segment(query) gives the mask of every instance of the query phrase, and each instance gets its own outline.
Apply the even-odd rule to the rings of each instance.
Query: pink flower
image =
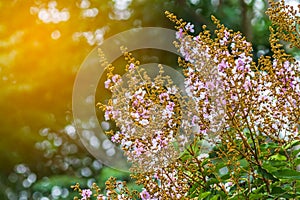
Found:
[[[185,27],[185,29],[191,32],[192,33],[194,33],[194,25],[189,22]]]
[[[251,87],[252,85],[251,86],[251,81],[247,79],[246,78],[244,85],[243,86],[247,92]]]
[[[116,134],[111,137],[111,141],[117,143],[115,142],[120,142],[120,136],[119,138],[120,135],[118,131]]]
[[[92,193],[93,192],[89,189],[83,189],[81,194],[82,196],[81,200],[86,200],[91,197]]]
[[[103,83],[105,84],[105,88],[109,88],[111,83],[111,81],[112,80],[108,79]]]
[[[225,188],[228,193],[231,187],[232,185],[233,187],[233,183],[232,182],[229,182],[225,183]]]
[[[144,152],[144,148],[142,147],[137,147],[137,149],[136,147],[134,151],[137,156],[139,156]]]
[[[150,194],[146,191],[148,190],[143,189],[143,190],[140,194],[140,195],[142,199],[143,200],[150,200]]]
[[[198,116],[194,115],[192,118],[192,125],[194,126],[199,122],[200,118]]]
[[[111,106],[107,106],[104,114],[104,117],[106,121],[110,120],[113,115],[113,107]]]
[[[224,68],[225,69],[228,67],[226,62],[224,60],[224,58],[218,66],[220,72],[224,72]]]
[[[173,94],[175,94],[177,92],[177,88],[174,86],[171,88],[168,87],[168,93]]]
[[[183,29],[180,28],[179,31],[176,32],[176,39],[181,39],[183,36]]]
[[[166,105],[166,109],[170,110],[168,111],[173,111],[175,104],[174,102],[169,102],[167,106]]]
[[[111,111],[107,110],[106,109],[104,116],[104,117],[106,121],[110,120]]]
[[[133,70],[135,67],[136,66],[132,63],[131,62],[128,68],[128,70]]]
[[[229,41],[228,42],[230,34],[226,29],[224,32],[224,37],[220,40],[220,44],[223,45],[227,45]]]
[[[229,39],[230,34],[226,29],[224,32],[224,37],[227,39]]]
[[[113,76],[112,79],[113,82],[116,83],[120,82],[122,79],[120,76],[120,75],[117,74]]]
[[[167,93],[163,93],[159,95],[160,102],[162,103],[166,100],[169,100],[169,94]]]
[[[245,63],[243,59],[239,58],[235,61],[235,65],[236,64],[238,70],[243,70],[244,68]]]

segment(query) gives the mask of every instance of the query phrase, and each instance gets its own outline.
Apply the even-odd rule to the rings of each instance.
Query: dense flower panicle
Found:
[[[103,53],[99,50],[102,65],[106,67],[107,79],[103,85],[112,92],[112,96],[106,105],[98,104],[104,113],[105,120],[114,120],[118,130],[107,132],[113,142],[120,145],[128,159],[132,163],[131,174],[138,184],[143,184],[143,191],[131,193],[125,184],[111,177],[106,183],[106,195],[100,194],[100,189],[93,185],[96,192],[94,196],[98,199],[134,199],[134,197],[145,200],[182,199],[219,194],[228,197],[248,198],[256,192],[257,188],[266,189],[265,195],[271,195],[270,184],[276,185],[279,179],[264,168],[283,151],[280,159],[287,161],[290,170],[295,168],[292,155],[287,146],[299,140],[300,110],[300,70],[299,63],[285,52],[278,38],[286,40],[299,47],[299,19],[294,10],[282,2],[272,3],[268,13],[277,27],[271,29],[270,42],[273,56],[261,56],[256,64],[253,60],[252,46],[240,32],[235,32],[225,27],[214,16],[212,19],[217,28],[214,35],[203,26],[203,31],[196,36],[190,34],[195,32],[194,25],[183,21],[171,13],[166,12],[167,17],[176,24],[176,39],[174,43],[182,57],[178,59],[178,64],[183,68],[184,80],[184,89],[178,87],[166,72],[164,66],[158,65],[158,74],[152,74],[145,68],[140,67],[140,63],[125,48],[121,48],[127,62],[125,75],[114,74],[114,66],[106,61]],[[79,191],[83,199],[90,199],[92,191],[88,189],[82,190],[76,184],[73,189]],[[277,145],[275,150],[261,151],[268,144]],[[282,14],[282,20],[275,10]]]
[[[110,65],[106,66],[108,79],[105,84],[112,93],[112,97],[109,101],[107,105],[100,105],[104,112],[104,116],[105,120],[114,120],[119,130],[114,133],[110,132],[111,140],[120,145],[128,159],[133,164],[132,171],[150,171],[159,169],[178,158],[180,151],[184,149],[188,142],[194,132],[194,127],[196,124],[191,122],[195,112],[194,107],[187,99],[179,89],[178,86],[174,85],[169,75],[165,75],[164,67],[160,65],[157,68],[159,73],[153,76],[147,72],[147,68],[141,68],[139,64],[125,48],[122,48],[125,58],[128,62],[126,69],[126,74],[122,76],[113,73],[114,67]]]
[[[243,89],[250,90],[251,86],[250,79],[254,76],[254,72],[251,72],[250,68],[252,60],[251,55],[251,45],[242,37],[240,33],[231,33],[232,31],[228,30],[215,19],[214,19],[218,26],[219,30],[216,31],[217,38],[215,40],[211,39],[210,34],[205,30],[196,37],[191,36],[186,33],[180,33],[184,36],[178,38],[179,43],[175,43],[180,52],[185,57],[185,61],[180,60],[185,69],[185,74],[186,78],[185,85],[187,90],[187,94],[196,99],[198,106],[197,110],[201,111],[199,118],[204,120],[199,122],[200,132],[205,134],[218,131],[224,122],[223,117],[225,114],[225,106],[231,104],[233,108],[238,100],[238,93]]]
[[[299,88],[300,84],[299,79],[299,64],[294,61],[289,61],[282,58],[283,60],[274,59],[272,63],[272,67],[269,72],[262,73],[256,88],[257,94],[256,103],[253,109],[257,120],[254,122],[256,131],[262,133],[275,140],[292,140],[296,139],[298,135],[299,117],[299,98],[300,92]]]
[[[214,33],[218,36],[213,40],[205,30],[196,37],[189,35],[180,28],[179,29],[177,35],[180,33],[181,37],[177,37],[179,43],[175,43],[186,61],[180,61],[185,68],[187,94],[195,98],[198,104],[198,110],[201,111],[203,121],[199,121],[199,126],[206,124],[206,119],[210,120],[217,116],[210,117],[212,110],[210,97],[220,93],[223,97],[218,100],[219,105],[226,106],[226,114],[229,119],[235,117],[239,126],[247,124],[248,128],[252,129],[259,134],[268,135],[270,132],[270,128],[264,129],[270,126],[279,128],[280,130],[272,130],[272,134],[276,131],[278,134],[286,132],[288,127],[297,131],[296,127],[300,122],[295,119],[291,120],[286,116],[293,116],[292,112],[281,112],[284,111],[299,110],[298,106],[296,102],[299,101],[299,89],[295,95],[283,85],[286,85],[293,90],[299,88],[299,77],[295,77],[295,73],[299,75],[299,69],[298,64],[293,61],[281,61],[283,66],[278,69],[277,60],[269,61],[276,65],[277,74],[271,74],[270,72],[260,71],[253,62],[251,53],[252,49],[251,44],[242,37],[240,33],[234,33],[226,28],[213,18],[218,28]],[[210,84],[219,89],[216,93],[211,91]],[[275,113],[280,113],[281,120],[278,115],[275,117],[269,116]],[[276,89],[277,93],[272,94],[270,90]],[[210,75],[214,74],[211,79],[207,74],[207,68]],[[277,105],[280,100],[283,107]],[[211,70],[216,70],[216,73],[212,73]],[[203,133],[208,133],[204,128]],[[283,93],[290,94],[282,96]],[[293,95],[295,99],[290,99]],[[294,105],[289,104],[294,101]],[[247,120],[251,117],[251,122]],[[210,127],[206,125],[206,130]],[[264,64],[258,63],[259,66]],[[254,106],[251,109],[250,105]],[[286,103],[282,102],[288,100]]]
[[[290,43],[291,47],[295,47],[300,48],[300,33],[299,29],[300,23],[300,19],[299,12],[293,6],[285,4],[284,0],[277,1],[271,0],[269,2],[270,6],[267,11],[266,13],[269,17],[271,20],[273,25],[275,25],[276,32],[276,36],[281,39]],[[298,10],[300,7],[300,5],[298,5]]]
[[[159,73],[153,76],[147,72],[147,68],[142,68],[136,60],[123,48],[125,58],[128,62],[125,75],[121,76],[113,73],[114,68],[111,64],[106,67],[108,80],[103,84],[112,92],[112,96],[107,105],[99,104],[104,113],[105,120],[114,120],[119,130],[113,132],[109,132],[112,141],[120,145],[128,159],[132,164],[132,171],[141,175],[136,180],[148,180],[150,184],[144,184],[145,188],[139,196],[143,199],[164,199],[171,196],[174,199],[182,199],[187,193],[188,186],[187,179],[178,176],[176,171],[168,172],[167,167],[178,159],[179,155],[186,147],[197,130],[195,121],[197,118],[194,101],[188,97],[175,85],[169,75],[165,74],[164,67],[160,65],[157,68]],[[190,23],[187,27],[191,32],[194,28]],[[163,167],[167,168],[161,171]]]
[[[273,11],[269,9],[269,13],[279,27],[275,30],[271,28],[270,44],[273,55],[259,58],[257,64],[253,61],[252,46],[240,32],[235,32],[225,27],[215,17],[211,17],[216,25],[214,36],[203,26],[203,31],[196,36],[191,35],[194,31],[194,25],[183,21],[171,13],[166,12],[167,17],[176,24],[176,39],[174,43],[183,57],[178,59],[179,66],[183,67],[184,81],[184,90],[175,85],[170,77],[165,73],[163,65],[158,66],[158,74],[152,75],[123,47],[122,51],[127,62],[125,75],[114,74],[114,66],[106,62],[103,53],[99,49],[102,65],[106,67],[107,77],[104,86],[112,92],[112,96],[107,105],[99,104],[104,113],[105,120],[114,120],[119,130],[107,132],[113,142],[119,144],[132,164],[132,177],[136,179],[138,184],[143,184],[143,189],[137,196],[142,199],[188,199],[192,196],[197,197],[209,191],[219,192],[226,196],[239,196],[242,184],[248,185],[249,190],[241,195],[247,195],[257,188],[251,188],[254,180],[258,179],[264,184],[270,194],[269,186],[276,177],[267,180],[271,175],[264,169],[261,159],[269,160],[275,152],[269,151],[261,153],[261,145],[271,142],[278,144],[281,149],[284,145],[299,139],[300,93],[299,63],[284,52],[278,38],[288,39],[294,46],[298,46],[298,36],[283,36],[284,29],[291,32],[299,30],[291,28],[298,22],[287,21],[288,26],[283,26]],[[124,185],[111,178],[106,184],[106,195],[96,193],[97,199],[132,199],[131,195]],[[92,195],[90,190],[80,190],[83,199],[88,199]],[[285,7],[291,13],[283,17],[286,21],[289,16],[297,19],[294,12]],[[247,170],[241,171],[241,162],[247,163]],[[282,6],[282,2],[272,4],[271,9]],[[222,169],[218,164],[218,160],[223,162]]]
[[[165,199],[184,199],[188,192],[189,187],[188,180],[180,171],[181,166],[176,163],[172,163],[166,168],[162,168],[154,172],[146,173],[143,174],[143,178],[138,178],[141,174],[131,175],[135,178],[137,178],[138,182],[143,184],[144,188],[140,195],[142,199],[160,200]]]
[[[172,13],[166,13],[170,20],[176,23],[178,31],[176,35],[177,41],[175,44],[184,59],[179,59],[179,64],[184,67],[185,78],[185,84],[188,95],[196,100],[198,113],[194,118],[199,126],[199,133],[205,138],[214,146],[221,142],[230,144],[228,153],[222,154],[231,160],[233,166],[236,165],[236,156],[241,156],[250,162],[252,158],[258,159],[260,153],[255,143],[259,142],[258,146],[266,141],[272,141],[281,144],[299,139],[299,99],[300,95],[299,90],[299,63],[286,54],[279,43],[278,36],[271,28],[271,35],[270,39],[273,55],[272,57],[261,57],[257,64],[252,61],[252,47],[239,32],[233,32],[222,25],[213,16],[213,20],[217,26],[215,33],[216,37],[212,38],[209,32],[203,26],[203,31],[197,37],[189,35],[185,28],[185,23],[178,19]],[[230,185],[239,184],[238,180],[234,181],[234,176],[229,181]],[[225,192],[229,191],[222,182],[219,186]],[[231,150],[240,145],[244,146],[243,150]],[[215,123],[218,116],[223,116],[219,123]],[[214,129],[214,124],[221,125],[218,129]],[[245,133],[250,134],[251,143]],[[232,174],[237,173],[233,168]],[[256,165],[260,165],[259,161]],[[253,171],[254,174],[258,173]]]
[[[104,106],[106,120],[114,120],[120,129],[111,135],[111,140],[119,144],[125,152],[127,159],[133,163],[133,170],[140,175],[135,176],[138,182],[144,184],[144,189],[140,194],[141,199],[163,199],[168,196],[174,199],[181,199],[186,197],[190,188],[188,182],[200,179],[207,180],[200,172],[193,175],[184,174],[178,169],[192,170],[195,161],[200,168],[201,163],[209,160],[209,154],[199,152],[195,154],[193,160],[183,162],[177,153],[171,154],[177,151],[172,144],[177,143],[187,144],[188,138],[194,136],[191,132],[197,133],[194,140],[205,139],[211,147],[223,142],[238,146],[242,145],[248,147],[239,153],[250,161],[251,157],[258,157],[256,146],[252,147],[249,143],[244,132],[246,130],[260,141],[269,140],[281,143],[285,140],[290,141],[298,137],[299,113],[299,64],[282,52],[277,44],[272,46],[274,57],[261,57],[257,64],[252,61],[252,45],[238,32],[234,32],[221,25],[217,19],[212,18],[218,28],[215,32],[216,37],[212,38],[210,32],[205,29],[197,36],[188,35],[194,31],[194,25],[179,20],[171,14],[167,13],[168,17],[177,24],[177,29],[175,46],[182,55],[183,59],[179,58],[179,65],[183,67],[185,91],[190,100],[188,104],[180,94],[180,90],[163,73],[163,68],[159,66],[159,74],[154,78],[150,78],[145,69],[139,67],[139,62],[134,59],[130,53],[123,49],[128,64],[126,68],[127,72],[126,77],[113,74],[113,66],[107,65],[108,78],[105,84],[106,88],[110,89],[113,95],[108,105]],[[232,176],[226,182],[222,182],[211,187],[220,189],[228,193],[231,186],[238,184]],[[231,161],[234,165],[237,152],[232,153]],[[277,43],[276,37],[271,35],[272,45]],[[183,112],[185,106],[188,112]],[[163,120],[158,119],[157,116],[161,116]],[[139,171],[142,165],[143,171]],[[168,162],[170,159],[175,162]],[[182,130],[184,134],[179,134]],[[213,165],[210,161],[209,165]]]
[[[110,179],[106,181],[106,195],[103,194],[99,194],[101,193],[101,189],[99,187],[96,183],[93,183],[92,187],[92,191],[91,189],[81,189],[79,184],[78,183],[75,185],[70,187],[74,189],[74,191],[78,190],[78,191],[81,195],[81,200],[89,200],[93,199],[100,200],[111,200],[109,199],[124,200],[135,199],[138,195],[136,191],[130,192],[124,183],[116,181],[116,179],[114,178],[110,178]],[[78,200],[78,196],[77,198],[75,195],[74,200]]]

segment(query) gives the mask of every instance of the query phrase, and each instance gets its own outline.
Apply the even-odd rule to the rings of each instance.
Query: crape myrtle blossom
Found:
[[[110,78],[112,79],[107,79],[104,84],[105,84],[105,88],[107,88],[107,89],[114,84],[121,82],[122,80],[120,75],[116,74],[117,75],[114,75]]]
[[[186,23],[179,20],[173,14],[166,12],[167,16],[175,23],[178,31],[176,35],[177,40],[175,44],[179,51],[182,55],[184,59],[179,59],[179,63],[184,69],[186,93],[196,101],[198,113],[193,118],[193,123],[197,123],[199,128],[199,136],[206,139],[213,145],[217,145],[222,142],[237,146],[241,145],[247,147],[242,151],[238,155],[250,160],[247,156],[248,154],[257,159],[259,157],[257,147],[247,141],[246,134],[250,134],[253,142],[257,136],[259,141],[271,141],[279,143],[297,140],[299,132],[299,99],[300,95],[299,90],[300,86],[299,79],[299,63],[289,56],[283,53],[278,43],[274,34],[272,33],[270,39],[272,46],[272,52],[274,53],[272,57],[261,57],[256,64],[252,59],[252,45],[238,32],[234,32],[221,25],[218,20],[212,17],[217,26],[215,33],[216,37],[212,38],[209,31],[205,29],[197,36],[191,36],[185,28]],[[231,185],[238,184],[229,178],[230,185],[224,188],[224,192],[229,190]],[[236,154],[232,153],[233,158]],[[217,187],[221,187],[223,183]]]
[[[130,63],[128,67],[128,70],[133,70],[135,66],[135,64],[134,63]]]
[[[272,56],[261,56],[257,62],[253,62],[252,47],[240,33],[229,30],[215,18],[211,17],[217,28],[214,32],[214,36],[203,26],[203,31],[196,36],[191,35],[194,31],[194,25],[184,22],[171,13],[166,12],[167,17],[176,24],[177,33],[175,45],[182,56],[178,60],[179,66],[183,67],[184,81],[184,92],[175,85],[170,77],[165,74],[163,66],[158,66],[159,74],[152,77],[126,49],[122,49],[127,62],[125,75],[121,76],[113,73],[114,67],[104,62],[107,70],[107,79],[103,85],[112,92],[112,96],[106,105],[100,103],[99,107],[103,110],[105,120],[113,120],[116,124],[117,130],[107,131],[107,135],[124,150],[125,155],[132,164],[131,175],[143,189],[138,194],[139,199],[161,200],[166,199],[190,199],[195,197],[214,198],[257,198],[275,196],[280,187],[294,195],[297,188],[284,181],[290,177],[298,177],[292,144],[299,144],[300,88],[300,64],[284,52],[272,27],[270,38]],[[121,194],[116,190],[118,183],[110,179],[106,184],[106,195],[98,195],[99,199],[134,199],[128,190]],[[276,166],[280,161],[279,171]]]
[[[140,195],[142,199],[163,199],[160,193],[161,192],[166,193],[174,199],[181,199],[187,193],[186,179],[176,176],[177,171],[170,172],[166,169],[161,171],[164,166],[166,168],[171,164],[179,157],[180,152],[186,148],[197,129],[195,127],[197,124],[193,122],[196,118],[196,112],[194,103],[189,97],[185,96],[173,82],[170,76],[164,74],[164,67],[160,65],[157,67],[159,74],[151,78],[146,69],[139,67],[139,62],[134,59],[124,48],[123,50],[125,58],[128,62],[125,75],[121,76],[113,73],[114,67],[110,65],[106,66],[108,80],[104,83],[113,94],[107,105],[99,104],[100,108],[104,111],[104,116],[105,120],[113,120],[116,124],[119,130],[107,132],[113,142],[119,145],[123,149],[128,161],[132,163],[131,171],[142,174],[140,178],[149,179],[151,190],[148,183]],[[194,27],[190,24],[190,31]],[[155,193],[154,190],[161,191]],[[173,176],[172,180],[168,179]]]
[[[196,112],[190,111],[187,115],[193,121],[186,127],[197,125],[197,134],[216,144],[223,140],[227,140],[228,134],[217,134],[228,130],[223,127],[224,121],[228,119],[229,126],[246,128],[259,134],[265,135],[259,128],[263,127],[265,117],[257,118],[259,114],[264,115],[261,110],[257,111],[249,105],[259,104],[258,109],[266,99],[261,97],[269,86],[262,78],[265,74],[255,68],[251,53],[252,47],[239,32],[235,33],[221,25],[214,19],[218,27],[217,38],[211,39],[209,33],[205,31],[196,37],[188,35],[186,31],[191,31],[193,26],[189,23],[180,28],[176,35],[178,40],[176,45],[185,60],[179,59],[179,63],[184,69],[186,94],[196,102]],[[180,97],[170,93],[171,88],[165,85],[162,71],[153,83],[147,75],[140,77],[144,72],[135,65],[134,70],[128,68],[129,79],[128,84],[133,88],[119,89],[120,84],[110,88],[113,94],[112,100],[106,107],[112,118],[120,128],[121,131],[112,134],[112,140],[120,144],[129,160],[137,166],[145,166],[144,171],[158,171],[167,161],[163,159],[171,149],[170,144],[175,142],[176,135],[181,124],[187,124],[183,121],[179,120],[182,116],[178,102]],[[163,177],[162,173],[157,180],[152,178],[153,174],[144,177],[153,181],[151,187],[157,188],[162,192],[170,195],[179,191],[175,179],[172,186],[169,184],[161,185]],[[245,138],[244,134],[238,131],[234,133],[234,137],[244,142]],[[154,191],[147,187],[147,192],[156,198]],[[181,192],[181,196],[177,194],[172,198],[179,199],[186,194]],[[163,122],[157,120],[156,116],[162,116]],[[269,101],[274,101],[274,97],[270,97]],[[173,177],[169,174],[168,178]]]
[[[116,124],[119,130],[114,132],[108,132],[112,141],[120,145],[128,159],[133,165],[132,169],[142,171],[154,170],[166,165],[179,157],[179,149],[184,149],[192,135],[196,131],[192,128],[196,125],[190,121],[195,112],[192,102],[187,104],[187,97],[183,97],[177,86],[173,84],[170,76],[164,75],[164,67],[159,65],[157,68],[160,73],[151,79],[145,68],[139,68],[139,62],[134,59],[124,48],[123,50],[125,58],[128,62],[126,69],[126,73],[123,77],[113,73],[114,66],[109,65],[106,67],[108,80],[103,84],[109,83],[107,88],[112,92],[112,96],[107,105],[99,104],[103,110],[105,120],[113,120]],[[182,124],[187,125],[183,127]]]
[[[256,103],[255,110],[257,113],[255,117],[258,119],[254,122],[254,127],[255,131],[264,134],[270,138],[280,141],[281,139],[290,140],[298,135],[299,117],[299,102],[300,92],[299,88],[300,84],[299,77],[299,64],[293,61],[279,61],[275,59],[273,60],[272,77],[267,73],[261,73],[260,78],[257,84],[257,98],[252,98]]]
[[[119,181],[116,180],[116,178],[110,177],[105,183],[105,194],[102,194],[101,191],[100,187],[95,183],[92,184],[92,190],[90,189],[81,189],[79,183],[73,186],[71,186],[75,191],[78,190],[82,197],[81,200],[93,200],[91,199],[100,200],[112,200],[110,199],[119,200],[125,200],[134,199],[142,197],[141,195],[137,194],[137,192],[130,192],[125,182]],[[74,200],[78,200],[78,197],[74,197]]]
[[[171,199],[183,199],[186,197],[189,187],[188,180],[183,174],[179,173],[178,167],[180,167],[177,163],[173,163],[167,168],[162,168],[154,172],[144,174],[144,179],[147,183],[148,184],[144,184],[144,188],[140,195],[142,199],[156,200]]]
[[[186,30],[192,33],[194,33],[194,24],[190,23],[191,22],[188,22],[185,27]]]
[[[83,192],[81,193],[82,197],[81,200],[87,200],[91,197],[92,193],[93,192],[89,189],[84,189],[80,192]]]
[[[256,152],[247,142],[244,131],[274,141],[291,140],[298,135],[299,115],[299,65],[292,59],[276,54],[276,48],[273,47],[274,54],[273,58],[265,57],[260,58],[257,65],[252,59],[252,47],[239,32],[234,32],[226,28],[213,18],[218,28],[214,33],[218,36],[212,39],[209,32],[205,30],[197,36],[192,36],[187,33],[193,31],[194,25],[184,23],[178,26],[176,46],[184,59],[179,58],[179,65],[183,67],[185,79],[184,83],[186,95],[195,102],[194,109],[188,109],[184,114],[182,107],[185,103],[177,88],[163,74],[163,68],[159,67],[160,74],[152,80],[143,68],[139,68],[138,63],[125,51],[129,63],[127,67],[127,79],[113,73],[108,66],[108,79],[105,83],[113,94],[111,101],[104,108],[106,120],[114,120],[120,129],[114,133],[110,132],[111,139],[122,147],[129,161],[133,163],[133,171],[138,172],[137,179],[141,181],[145,188],[140,195],[143,199],[162,199],[166,196],[176,199],[183,199],[187,194],[189,177],[179,177],[175,168],[184,164],[177,160],[178,155],[171,143],[182,141],[182,147],[187,143],[187,138],[195,131],[197,136],[204,138],[212,145],[216,145],[223,141],[229,142],[233,138],[250,149],[245,154],[256,156]],[[231,186],[237,184],[229,178],[228,181],[215,186],[228,192]],[[201,158],[200,153],[196,158],[202,163],[207,157]],[[185,134],[178,135],[179,130],[185,130]],[[263,69],[271,63],[272,68]],[[167,162],[170,158],[176,162]],[[182,119],[187,115],[187,120]],[[234,126],[237,131],[232,131]],[[127,82],[124,88],[123,82]]]
[[[140,194],[140,195],[142,199],[143,200],[149,200],[150,198],[150,194],[146,191],[148,190],[143,189],[143,190]]]
[[[250,43],[245,40],[240,33],[233,33],[222,25],[218,25],[219,30],[215,31],[218,36],[214,41],[208,38],[210,35],[204,31],[200,35],[196,37],[189,35],[180,28],[177,34],[178,41],[176,45],[185,60],[181,60],[182,65],[186,66],[185,71],[186,80],[185,84],[188,95],[196,99],[198,105],[198,109],[202,111],[199,123],[201,133],[208,133],[208,130],[212,128],[211,125],[207,124],[207,120],[215,119],[216,116],[224,114],[224,109],[221,109],[222,113],[212,113],[216,108],[225,108],[226,105],[226,115],[230,118],[235,117],[238,121],[246,123],[258,134],[269,135],[270,137],[270,132],[283,139],[291,133],[298,134],[297,127],[299,123],[295,123],[295,117],[292,121],[288,116],[293,117],[292,111],[299,110],[299,77],[299,64],[292,60],[288,61],[287,58],[280,57],[280,61],[276,58],[271,60],[273,68],[269,73],[263,70],[258,70],[252,59],[252,48]],[[212,96],[217,96],[222,95],[213,103],[218,103],[212,106]],[[251,122],[244,120],[251,118]],[[252,109],[247,105],[253,105]],[[264,62],[259,64],[263,66]],[[236,137],[240,137],[239,133]],[[185,63],[192,63],[188,65]]]
[[[168,162],[161,160],[154,160],[158,157],[163,160],[165,154],[167,154],[171,147],[170,144],[177,141],[176,139],[180,125],[181,114],[178,96],[171,93],[173,88],[168,88],[160,87],[159,84],[145,84],[141,81],[143,85],[135,83],[133,89],[118,89],[122,93],[113,92],[113,100],[106,106],[105,115],[105,119],[114,120],[121,130],[112,135],[112,141],[119,143],[124,150],[128,160],[137,165],[140,165],[151,168],[157,166],[158,162]],[[137,76],[135,80],[139,80]],[[161,156],[153,156],[157,154]],[[122,99],[117,98],[122,96]],[[132,77],[134,72],[132,71]],[[170,159],[169,157],[164,159]]]

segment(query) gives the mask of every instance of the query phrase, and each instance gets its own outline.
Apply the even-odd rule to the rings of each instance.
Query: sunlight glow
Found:
[[[91,8],[89,9],[84,9],[82,12],[82,16],[85,18],[92,18],[98,15],[98,9],[96,8]]]
[[[88,0],[82,0],[79,6],[80,8],[85,9],[89,8],[90,6],[90,1]]]
[[[111,19],[118,20],[127,20],[131,15],[131,10],[128,8],[132,1],[133,0],[113,0],[114,4],[113,11],[109,16]]]
[[[84,18],[92,18],[97,16],[99,12],[100,11],[96,8],[90,8],[91,4],[89,0],[82,0],[79,5],[77,5],[81,10],[82,8],[81,15]]]
[[[69,13],[68,9],[64,8],[61,10],[56,9],[57,3],[56,1],[50,1],[47,8],[43,8],[33,7],[30,8],[30,13],[33,14],[37,14],[39,19],[43,22],[46,23],[54,23],[56,24],[61,22],[68,21],[70,17],[70,13]]]
[[[61,35],[60,31],[58,30],[56,30],[51,33],[51,38],[55,40],[59,39]]]
[[[73,40],[75,41],[79,41],[81,37],[82,38],[85,38],[88,44],[92,46],[94,45],[98,45],[102,44],[102,43],[104,39],[104,35],[108,28],[109,27],[103,27],[98,29],[97,29],[94,31],[76,32],[73,35]]]

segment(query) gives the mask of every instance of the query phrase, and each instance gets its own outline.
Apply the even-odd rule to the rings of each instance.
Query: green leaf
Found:
[[[184,162],[193,157],[186,151],[185,151],[180,155],[180,159]]]
[[[252,193],[251,193],[249,197],[250,197],[250,200],[253,200],[262,199],[262,197],[266,197],[266,195],[261,193],[256,194]]]
[[[257,172],[263,176],[264,177],[273,181],[277,181],[279,180],[266,170],[261,167],[258,167],[258,168]]]
[[[220,196],[218,193],[217,195],[215,195],[211,198],[209,199],[212,200],[218,200]]]
[[[292,142],[287,144],[283,146],[283,149],[288,149],[295,146],[300,144],[300,141],[298,140],[294,140],[296,141],[292,141]]]
[[[278,171],[280,169],[285,168],[289,168],[289,163],[287,162],[285,162],[277,160],[266,160],[268,161],[264,161],[262,167],[268,171],[270,173],[275,172],[273,171]]]
[[[293,150],[292,153],[293,156],[297,156],[300,152],[300,148],[296,150]]]
[[[261,144],[260,147],[262,149],[274,149],[280,147],[277,143],[270,142],[270,143]]]
[[[278,168],[268,162],[264,162],[262,166],[263,168],[270,172],[275,171],[279,170],[278,169]]]
[[[297,165],[299,165],[300,163],[300,158],[298,158],[294,160],[294,164]]]
[[[210,192],[203,192],[205,193],[201,193],[199,196],[199,199],[204,199],[212,193]]]
[[[280,187],[273,187],[271,193],[272,194],[281,194],[285,192],[285,190],[284,190]]]
[[[192,197],[196,197],[199,192],[199,187],[200,189],[199,184],[195,183],[197,184],[193,184],[193,185],[189,190],[189,197],[194,198]]]
[[[217,171],[218,171],[223,168],[226,167],[226,163],[222,161],[224,160],[221,159],[214,159],[215,162],[212,162],[215,164],[216,170]]]
[[[213,178],[209,179],[206,183],[209,185],[215,184],[220,182],[219,181],[219,180],[215,178]]]
[[[245,159],[241,159],[239,160],[240,166],[244,168],[249,166],[249,162]]]
[[[142,187],[143,189],[142,185],[138,185],[134,182],[128,182],[130,183],[126,183],[127,188],[132,191],[132,190],[141,191],[142,191]]]
[[[222,180],[228,180],[230,178],[230,174],[228,174],[230,173],[226,174],[220,177]]]
[[[292,188],[291,184],[285,184],[281,186],[281,188],[287,191],[292,190],[293,190],[293,186]]]
[[[290,169],[283,169],[273,172],[273,175],[280,179],[287,179],[296,180],[300,180],[300,172]]]
[[[277,154],[272,156],[268,159],[273,160],[284,161],[288,159],[283,155]]]

